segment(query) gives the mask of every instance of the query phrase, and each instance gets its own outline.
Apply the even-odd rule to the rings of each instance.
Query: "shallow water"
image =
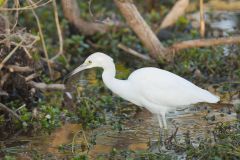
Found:
[[[59,159],[77,154],[87,154],[91,160],[101,155],[107,157],[114,149],[119,150],[132,150],[136,151],[143,150],[150,150],[153,152],[159,152],[159,144],[154,142],[159,141],[159,135],[160,131],[157,118],[146,110],[143,109],[139,112],[134,112],[137,110],[133,110],[130,119],[124,120],[122,131],[115,130],[111,125],[104,125],[94,130],[83,130],[81,124],[66,124],[56,130],[49,136],[35,137],[18,137],[1,143],[7,143],[7,147],[18,147],[19,150],[27,153],[28,151],[35,150],[43,154],[47,154],[51,155],[57,159]],[[211,132],[218,122],[231,122],[236,120],[236,114],[233,109],[233,104],[240,103],[240,92],[231,94],[231,96],[221,95],[222,102],[226,104],[214,104],[216,105],[199,104],[189,109],[168,113],[169,136],[173,134],[178,127],[176,138],[180,144],[185,141],[186,134],[188,134],[192,143],[197,147],[201,141],[208,137],[213,137]],[[220,16],[219,20],[212,22],[212,28],[224,30],[224,34],[228,34],[231,32],[235,32],[237,27],[239,26],[239,14],[235,14],[231,13],[227,14],[224,13],[225,17]],[[95,73],[90,71],[89,78],[90,83],[97,83]],[[169,154],[174,154],[178,157],[184,157],[184,153],[176,153],[172,150],[168,150]],[[211,86],[207,89],[210,90],[214,93],[218,94],[216,90],[211,90]],[[226,47],[226,57],[230,50]],[[86,85],[86,81],[81,81],[81,83]],[[93,138],[96,144],[92,145]],[[107,115],[111,117],[116,115]],[[121,106],[125,108],[129,106]]]
[[[159,141],[159,131],[160,131],[157,118],[144,109],[135,114],[130,120],[124,120],[123,131],[113,130],[111,125],[104,125],[94,130],[83,130],[80,124],[66,124],[56,130],[49,136],[29,138],[30,137],[19,137],[12,141],[19,142],[26,142],[21,145],[23,149],[28,150],[34,149],[43,154],[53,155],[59,159],[76,154],[87,154],[91,160],[101,155],[107,157],[112,150],[115,149],[119,151],[124,150],[131,150],[135,151],[144,150],[150,150],[153,152],[159,152],[159,144],[155,142]],[[176,137],[180,143],[184,141],[185,133],[189,133],[191,141],[195,146],[199,145],[200,141],[207,137],[212,136],[211,133],[217,122],[230,122],[236,120],[236,113],[234,113],[230,105],[217,105],[210,107],[204,103],[191,108],[184,111],[180,111],[168,114],[169,135],[173,134],[177,126],[178,130]],[[168,152],[182,158],[184,154],[175,153],[172,149],[166,152]],[[96,145],[91,145],[91,139],[95,139]],[[63,145],[65,149],[58,149]],[[211,118],[213,115],[215,118]],[[204,118],[208,116],[208,119]]]

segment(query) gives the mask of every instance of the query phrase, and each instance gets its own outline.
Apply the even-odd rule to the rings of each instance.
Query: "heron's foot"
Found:
[[[178,131],[178,127],[176,127],[175,131],[171,134],[172,135],[168,137],[168,135],[166,138],[164,142],[164,144],[168,147],[166,148],[170,149],[170,146],[174,143],[172,141],[174,140]]]
[[[165,129],[160,129],[159,136],[159,140],[157,142],[157,147],[159,152],[166,151],[167,150],[165,144],[165,138],[167,134],[167,130]]]
[[[165,137],[165,131],[164,130],[160,130],[159,135],[159,142],[160,146],[163,146],[164,145]]]
[[[149,151],[153,152],[160,153],[167,151],[165,144],[162,142],[162,144],[158,138],[157,140],[151,141],[149,145]]]

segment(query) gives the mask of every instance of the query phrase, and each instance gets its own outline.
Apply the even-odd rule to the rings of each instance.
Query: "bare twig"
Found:
[[[11,31],[15,31],[14,30],[18,23],[19,11],[20,10],[16,10],[15,17],[15,22],[11,30]],[[18,0],[14,0],[14,5],[17,7],[15,8],[19,8],[20,5]]]
[[[158,33],[161,29],[166,28],[174,24],[178,20],[180,16],[184,15],[185,11],[189,4],[189,0],[178,0],[174,5],[167,15],[165,16],[160,26],[156,29],[155,33]]]
[[[23,47],[24,50],[29,59],[32,59],[32,57],[30,53],[27,49],[26,47]]]
[[[84,131],[85,130],[79,130],[78,132],[74,134],[72,141],[72,148],[71,146],[72,150],[71,148],[72,153],[75,153],[75,141],[79,133],[82,133],[83,137],[83,139],[84,139],[88,149],[90,148],[89,145],[88,141],[86,137],[86,135]]]
[[[44,54],[46,59],[49,60],[49,58],[45,42],[42,30],[40,21],[36,13],[33,8],[31,9],[34,16],[37,22],[38,27],[41,40],[44,52]],[[52,71],[49,61],[47,61],[48,68],[49,70],[50,78],[53,79]],[[28,0],[28,3],[33,5],[35,4],[31,1],[33,0]]]
[[[92,1],[93,0],[89,0],[88,3],[88,9],[91,17],[95,20],[95,16],[94,18],[91,7]]]
[[[59,51],[57,55],[52,58],[52,60],[53,60],[58,57],[58,56],[63,55],[63,39],[61,30],[59,21],[57,7],[56,0],[52,0],[54,12],[54,16],[57,29],[59,41]]]
[[[146,55],[141,54],[134,50],[128,47],[127,47],[124,45],[120,43],[118,44],[118,48],[119,48],[125,51],[125,52],[130,53],[130,54],[139,58],[147,61],[154,62],[154,60],[148,56]]]
[[[25,76],[25,80],[26,82],[31,80],[39,76],[37,75],[39,74],[34,73],[30,75],[26,77]]]
[[[4,34],[0,34],[0,36],[3,36],[3,40],[0,41],[0,43],[7,43],[7,45],[9,48],[11,44],[15,46],[19,44],[18,42],[14,42],[17,40],[22,41],[24,42],[20,45],[20,47],[27,48],[32,48],[35,43],[39,40],[40,40],[40,37],[38,36],[33,35],[25,32],[22,30],[17,30],[17,32],[13,33],[10,34],[10,31],[8,34],[7,30],[6,33]],[[8,30],[10,29],[6,29]],[[9,44],[9,46],[8,45]]]
[[[13,8],[15,7],[11,8],[0,8],[0,11],[16,11],[19,10],[17,11],[26,10],[30,10],[45,6],[45,5],[49,4],[52,0],[50,0],[44,3],[40,4],[38,3],[40,3],[44,0],[41,0],[37,2],[32,4],[32,5],[27,6],[19,8]]]
[[[10,23],[8,19],[8,17],[6,13],[4,13],[5,15],[4,16],[0,14],[1,19],[5,22],[3,22],[4,24],[4,36],[5,34],[7,38],[8,37],[12,34],[9,33],[11,32],[10,29]],[[6,38],[2,40],[1,39],[0,43],[5,43],[5,44],[9,49],[10,47],[10,43],[9,39]]]
[[[20,107],[15,110],[15,112],[19,111],[20,110],[25,107],[26,107],[26,104],[21,105]]]
[[[88,43],[88,44],[96,49],[104,49],[104,46],[97,44],[93,43],[92,41],[88,39],[88,40],[85,41]]]
[[[7,112],[13,117],[17,119],[22,122],[21,118],[15,113],[17,112],[15,112],[6,106],[4,104],[0,103],[0,108],[5,111]]]
[[[3,67],[10,69],[8,70],[11,72],[31,72],[34,70],[28,66],[20,67],[22,66],[12,65],[7,65]]]
[[[44,91],[47,90],[65,90],[65,85],[63,84],[52,84],[38,83],[33,81],[29,81],[31,82],[28,82],[28,84],[36,88]]]
[[[18,42],[18,46],[17,44],[16,46],[4,59],[0,64],[0,71],[4,65],[11,57],[20,46],[23,42],[22,40],[19,44]]]
[[[203,0],[199,0],[200,4],[199,3],[200,9],[200,34],[202,38],[204,37],[205,33],[205,27],[204,12],[204,7]]]
[[[233,37],[228,37],[218,38],[202,39],[193,40],[185,41],[173,44],[173,45],[168,48],[169,51],[176,51],[185,49],[189,48],[202,47],[208,47],[217,45],[232,44],[236,43],[240,43],[240,36],[237,36]]]

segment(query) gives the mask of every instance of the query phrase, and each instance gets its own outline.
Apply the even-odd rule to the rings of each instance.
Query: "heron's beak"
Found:
[[[84,63],[78,67],[68,74],[65,79],[67,79],[81,71],[84,70],[88,68],[89,64],[84,64]]]

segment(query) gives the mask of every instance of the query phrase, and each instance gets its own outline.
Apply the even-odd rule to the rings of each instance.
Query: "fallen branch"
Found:
[[[168,60],[169,57],[168,56],[166,53],[165,48],[156,36],[149,26],[142,17],[134,4],[132,0],[114,0],[114,1],[129,25],[137,35],[141,41],[144,45],[149,51],[150,56],[158,60],[164,59]]]
[[[12,65],[6,65],[5,68],[9,69],[10,72],[31,72],[34,70],[28,66],[20,67],[22,66]]]
[[[207,47],[219,45],[231,44],[240,43],[240,36],[236,36],[234,37],[229,37],[215,38],[205,39],[201,39],[185,41],[173,44],[173,45],[168,48],[169,51],[173,51],[174,52],[185,49],[192,48]]]
[[[118,44],[118,48],[119,48],[123,50],[128,53],[130,53],[130,54],[139,58],[143,60],[150,61],[150,62],[154,62],[156,60],[154,60],[148,56],[146,55],[142,55],[144,54],[139,53],[136,51],[120,43]]]
[[[44,91],[47,90],[65,90],[65,85],[63,84],[52,84],[38,83],[33,81],[29,81],[31,82],[28,82],[28,84],[36,88]]]
[[[22,119],[17,115],[18,114],[6,106],[4,104],[0,103],[0,108],[5,111],[7,112],[13,117],[17,119],[22,122]]]
[[[141,41],[149,51],[150,56],[157,60],[164,60],[171,61],[174,57],[174,56],[177,51],[189,48],[207,47],[219,45],[229,44],[240,43],[240,36],[232,37],[217,38],[205,39],[201,39],[185,41],[173,44],[172,46],[166,48],[162,44],[157,38],[155,34],[153,33],[151,29],[144,20],[138,11],[132,0],[114,0],[114,1],[129,25],[137,35]],[[130,50],[124,48],[129,51],[127,52],[130,53]],[[134,54],[138,55],[139,58],[139,54]],[[131,53],[133,53],[132,50]]]
[[[189,0],[178,0],[166,16],[163,20],[159,28],[156,29],[155,33],[158,33],[161,29],[166,28],[174,24],[179,18],[180,17],[183,15],[184,15],[185,11],[189,4]]]
[[[80,32],[86,35],[90,35],[94,34],[98,32],[103,33],[105,33],[109,27],[109,26],[102,23],[89,22],[85,21],[84,20],[80,18],[80,10],[79,8],[76,0],[61,0],[63,9],[63,11],[65,18],[79,30],[79,32]]]

